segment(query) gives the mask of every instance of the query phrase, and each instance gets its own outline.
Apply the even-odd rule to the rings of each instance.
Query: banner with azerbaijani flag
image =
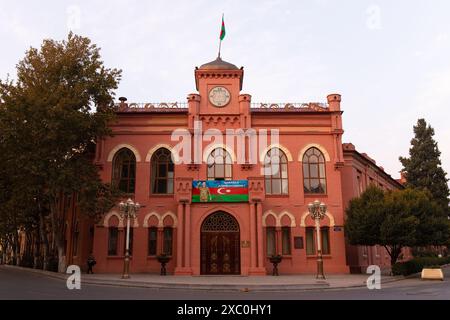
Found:
[[[223,202],[249,202],[248,189],[248,180],[240,180],[228,181],[193,181],[192,200],[193,203]]]

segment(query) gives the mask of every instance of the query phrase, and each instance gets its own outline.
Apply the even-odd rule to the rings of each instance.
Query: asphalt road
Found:
[[[395,299],[410,300],[450,300],[450,269],[445,270],[447,281],[429,282],[413,279],[396,282],[383,285],[381,290],[369,290],[364,288],[333,290],[318,290],[303,292],[219,292],[188,290],[164,290],[141,288],[120,287],[82,284],[81,290],[68,290],[65,281],[19,270],[0,268],[0,300],[133,300],[258,300],[391,300]]]

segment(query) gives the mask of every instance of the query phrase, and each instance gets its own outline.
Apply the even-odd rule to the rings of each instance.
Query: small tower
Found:
[[[243,68],[239,68],[233,64],[225,61],[219,57],[215,60],[205,64],[195,70],[196,87],[201,98],[200,100],[199,113],[201,115],[205,114],[214,115],[236,115],[240,114],[239,101],[239,96],[242,89],[244,72]]]

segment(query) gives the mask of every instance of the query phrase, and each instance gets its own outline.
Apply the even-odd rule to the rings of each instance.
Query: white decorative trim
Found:
[[[165,218],[170,216],[173,220],[173,224],[172,227],[175,228],[178,226],[178,219],[176,215],[173,212],[169,211],[162,215],[162,216],[155,212],[152,212],[146,215],[144,219],[143,226],[144,228],[148,228],[149,227],[148,222],[150,218],[154,216],[157,218],[158,222],[158,228],[163,228],[164,226],[164,222]]]
[[[224,144],[213,144],[211,145],[210,145],[204,150],[203,155],[203,159],[204,163],[207,163],[208,158],[211,153],[216,149],[221,148],[225,149],[229,154],[231,158],[233,163],[237,162],[236,161],[236,156],[234,152],[228,145]]]
[[[144,228],[148,228],[149,227],[148,222],[151,217],[155,216],[157,218],[158,222],[158,226],[159,228],[163,227],[162,220],[161,221],[161,217],[158,213],[154,212],[150,212],[152,213],[147,214],[144,219],[143,226]]]
[[[286,156],[288,161],[292,163],[293,159],[292,155],[287,147],[282,146],[284,145],[278,144],[272,144],[264,149],[260,154],[260,162],[263,163],[264,163],[265,157],[269,150],[276,148],[281,149],[279,150],[283,151]]]
[[[114,157],[118,151],[124,148],[126,148],[130,150],[134,153],[136,160],[136,162],[141,162],[141,158],[140,154],[137,149],[133,146],[128,144],[120,144],[116,146],[110,151],[110,152],[107,159],[108,162],[112,162],[114,158]]]
[[[276,227],[278,227],[279,226],[278,217],[273,211],[270,210],[263,214],[262,219],[262,225],[263,227],[267,227],[266,220],[268,216],[273,216],[275,219],[276,223]]]
[[[166,149],[171,152],[172,156],[172,160],[174,163],[178,163],[179,161],[179,156],[173,152],[173,147],[169,145],[165,144],[158,144],[148,151],[145,161],[146,162],[150,162],[152,158],[154,153],[160,149]]]
[[[309,144],[306,146],[300,151],[298,159],[299,162],[303,162],[303,158],[305,153],[311,148],[316,148],[321,151],[324,156],[326,162],[330,162],[331,160],[331,159],[328,152],[327,151],[324,147],[318,144]]]
[[[335,220],[333,215],[328,211],[327,211],[325,215],[327,216],[330,222],[330,227],[334,227],[335,225]],[[306,218],[311,215],[309,214],[311,213],[307,212],[303,214],[301,218],[301,222],[300,226],[305,228],[306,226]]]
[[[109,220],[114,216],[116,216],[117,217],[119,221],[119,225],[118,226],[119,228],[123,228],[124,226],[124,222],[120,215],[114,210],[110,212],[104,217],[103,226],[103,227],[108,228],[109,226]]]
[[[173,221],[173,223],[172,227],[175,228],[177,227],[178,223],[178,219],[176,215],[172,212],[170,211],[166,213],[161,217],[161,221],[163,228],[164,226],[164,222],[165,218],[170,217],[172,217]]]
[[[290,218],[291,222],[291,227],[294,228],[296,227],[296,221],[294,215],[287,211],[283,211],[280,215],[279,213],[279,226],[282,227],[282,219],[284,216],[288,216]]]
[[[287,211],[283,211],[283,212],[277,215],[272,210],[268,210],[270,211],[265,212],[262,217],[262,225],[263,227],[267,227],[267,225],[266,221],[269,216],[273,216],[275,219],[276,223],[276,227],[282,227],[282,224],[281,224],[283,216],[287,216],[290,218],[291,222],[290,228],[291,226],[292,228],[296,227],[296,220],[294,216],[294,215]]]
[[[114,216],[115,216],[119,219],[119,223],[118,228],[124,228],[126,227],[126,223],[125,219],[121,217],[119,213],[116,212],[118,211],[113,210],[105,216],[103,224],[104,227],[107,228],[109,227],[109,220]],[[135,219],[134,219],[132,224],[131,227],[134,228],[139,228],[139,223],[137,218]]]

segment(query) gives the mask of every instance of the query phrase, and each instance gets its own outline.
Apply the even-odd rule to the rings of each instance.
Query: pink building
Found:
[[[351,143],[343,143],[345,165],[342,170],[343,175],[342,184],[343,199],[346,206],[352,198],[360,196],[369,185],[375,185],[384,190],[391,190],[403,188],[402,183],[394,179],[384,171],[384,168],[377,165],[375,160],[371,158],[365,153],[359,153]],[[384,247],[378,246],[369,247],[367,246],[355,246],[347,245],[346,251],[347,257],[347,262],[351,272],[356,273],[365,272],[368,266],[373,265],[378,265],[384,270],[390,270],[390,257]],[[404,249],[401,258],[408,261],[412,257],[409,249]]]
[[[167,272],[179,275],[264,275],[271,272],[272,266],[268,258],[276,254],[284,256],[279,268],[281,274],[315,273],[317,265],[315,224],[308,211],[308,204],[318,200],[327,205],[326,217],[321,223],[321,237],[325,273],[345,273],[371,260],[360,260],[360,251],[346,246],[344,234],[344,212],[347,202],[361,191],[360,187],[370,177],[387,188],[401,187],[367,158],[342,143],[342,123],[341,96],[337,94],[328,95],[326,103],[288,104],[272,104],[252,103],[252,96],[242,93],[244,70],[219,58],[194,70],[197,93],[188,94],[187,103],[169,104],[131,104],[123,97],[117,107],[117,121],[111,124],[114,136],[99,143],[95,161],[101,168],[101,176],[104,181],[115,183],[134,200],[144,206],[131,226],[131,273],[157,273],[161,269],[156,257],[163,252],[171,257]],[[94,229],[94,254],[97,260],[96,271],[120,273],[123,268],[126,223],[119,213],[119,209],[114,207]],[[227,129],[239,130],[231,141],[216,138],[219,133],[225,135]],[[177,147],[180,141],[187,143],[189,150],[180,153]],[[279,139],[269,134],[265,144],[265,129],[270,133],[272,129],[279,131]],[[185,133],[172,140],[173,132],[181,129]],[[189,154],[189,161],[181,161]],[[359,255],[353,260],[347,256]]]

